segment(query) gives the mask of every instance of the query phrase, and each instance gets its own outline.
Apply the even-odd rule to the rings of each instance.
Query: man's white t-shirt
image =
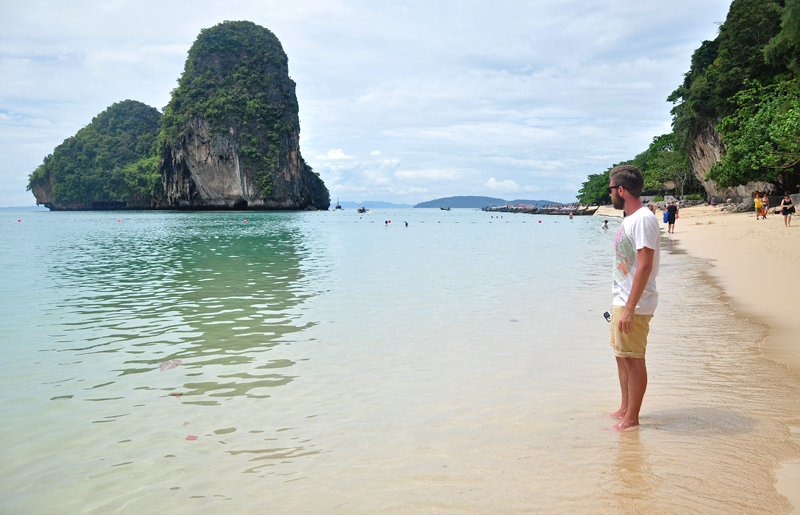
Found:
[[[615,243],[615,258],[612,287],[613,305],[618,306],[625,306],[629,297],[638,265],[638,250],[646,247],[654,250],[653,268],[644,291],[635,309],[635,315],[653,315],[658,303],[658,295],[656,287],[656,277],[659,271],[660,253],[660,230],[656,216],[645,206],[624,218],[622,225],[616,236]]]

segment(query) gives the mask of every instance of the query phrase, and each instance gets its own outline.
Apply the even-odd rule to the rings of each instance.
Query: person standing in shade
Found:
[[[678,206],[674,200],[667,208],[668,220],[668,233],[674,233],[675,222],[678,214]]]
[[[622,397],[620,409],[610,415],[622,420],[611,428],[620,432],[639,426],[639,414],[647,384],[645,353],[650,321],[658,303],[656,283],[660,260],[660,230],[655,215],[641,203],[640,197],[643,186],[643,175],[637,168],[630,165],[622,165],[611,169],[609,176],[610,181],[608,189],[614,208],[627,213],[615,238],[615,257],[612,286],[613,303],[610,328],[610,345],[614,348]]]
[[[795,211],[794,203],[790,196],[789,192],[785,192],[785,197],[781,203],[781,212],[784,217],[785,225],[786,227],[790,227],[791,219],[792,215]]]

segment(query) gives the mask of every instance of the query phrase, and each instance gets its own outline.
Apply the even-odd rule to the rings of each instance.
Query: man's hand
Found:
[[[619,331],[624,334],[628,334],[633,331],[635,310],[630,310],[626,307],[620,317],[618,324]]]

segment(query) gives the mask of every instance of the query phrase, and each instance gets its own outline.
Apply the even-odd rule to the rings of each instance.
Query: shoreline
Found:
[[[785,227],[782,215],[770,214],[766,220],[756,220],[754,212],[728,213],[707,205],[680,209],[673,235],[662,232],[662,236],[675,242],[693,256],[708,260],[711,265],[708,276],[725,291],[733,308],[747,318],[768,325],[770,329],[769,334],[759,345],[765,358],[786,365],[796,376],[800,377],[800,298],[800,274],[796,273],[794,259],[800,259],[800,218],[793,216],[791,227]],[[794,508],[792,513],[800,513],[800,491],[796,488],[800,481],[800,459],[780,463],[775,472],[777,491],[789,499]],[[788,425],[791,441],[800,447],[800,420],[791,420]],[[593,216],[621,218],[621,211],[603,205]]]

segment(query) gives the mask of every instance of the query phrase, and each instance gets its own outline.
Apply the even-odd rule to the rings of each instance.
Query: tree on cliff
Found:
[[[652,167],[653,146],[633,160],[634,164],[644,161],[652,179],[667,178],[658,169],[678,172],[671,179],[680,185],[683,177],[690,186],[695,178],[687,176],[689,154],[694,152],[696,143],[705,131],[712,141],[722,141],[716,150],[723,158],[710,169],[696,172],[724,187],[736,186],[753,182],[779,182],[788,190],[798,183],[798,146],[800,142],[800,127],[798,123],[797,94],[800,77],[800,0],[734,0],[724,23],[720,25],[718,36],[712,41],[704,41],[692,56],[690,69],[685,75],[683,83],[667,99],[674,103],[671,151],[654,153],[662,155]],[[713,155],[706,148],[705,155]]]
[[[752,181],[779,181],[786,190],[795,190],[797,169],[800,162],[800,85],[795,80],[765,87],[754,81],[751,87],[740,92],[734,98],[739,108],[731,115],[724,118],[718,127],[727,145],[725,156],[712,169],[708,177],[725,186],[742,184]]]
[[[772,84],[786,69],[784,65],[766,61],[764,50],[770,42],[781,30],[781,19],[784,9],[784,2],[779,0],[734,0],[724,23],[720,25],[717,38],[713,41],[704,41],[692,56],[691,68],[685,75],[684,82],[668,97],[668,101],[678,104],[672,109],[674,133],[681,139],[684,146],[689,145],[706,121],[710,121],[715,125],[725,116],[732,114],[736,108],[736,104],[731,98],[744,87],[747,81],[756,80],[763,84]]]
[[[712,169],[707,177],[724,186],[734,186],[753,181],[779,182],[783,189],[793,191],[800,181],[800,94],[800,0],[788,0],[782,15],[781,30],[764,48],[765,61],[780,71],[766,82],[755,80],[745,82],[744,87],[730,99],[736,108],[721,120],[716,129],[722,134],[726,148],[724,156]]]
[[[162,187],[158,173],[155,151],[161,115],[157,109],[133,100],[127,100],[114,104],[92,119],[91,123],[58,146],[29,177],[28,190],[40,189],[52,193],[41,198],[37,195],[37,202],[48,204],[55,208],[70,206],[81,208],[91,208],[93,203],[120,202],[144,206],[148,205],[152,199],[162,195]]]
[[[227,21],[202,31],[188,53],[184,71],[164,112],[160,137],[160,154],[162,158],[162,174],[172,174],[175,168],[184,169],[178,155],[199,122],[207,124],[213,141],[223,142],[234,152],[240,168],[251,184],[256,185],[261,196],[268,202],[291,201],[298,205],[310,204],[327,209],[330,202],[328,192],[322,180],[305,163],[299,153],[299,121],[295,85],[288,75],[288,59],[277,37],[270,30],[247,21]]]
[[[800,134],[797,106],[800,70],[800,0],[735,0],[732,4],[726,21],[720,28],[719,36],[712,42],[706,41],[693,55],[691,68],[682,85],[667,99],[678,103],[673,110],[673,129],[685,147],[690,147],[703,125],[714,127],[721,134],[722,156],[705,177],[724,187],[733,187],[751,182],[772,182],[793,190],[797,180]]]

